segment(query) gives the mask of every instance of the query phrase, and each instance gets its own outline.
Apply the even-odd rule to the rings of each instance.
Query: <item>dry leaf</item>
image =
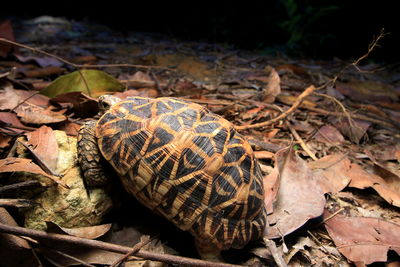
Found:
[[[48,174],[42,170],[39,166],[32,162],[32,160],[24,158],[20,158],[8,157],[10,158],[0,159],[0,173],[7,172],[17,172],[21,171],[26,172],[37,174],[47,177],[53,180],[53,181],[60,182],[59,178],[53,176]]]
[[[23,70],[19,72],[29,78],[35,78],[46,77],[52,75],[60,74],[64,73],[66,69],[60,67],[52,66],[48,66],[48,67],[32,69],[30,70]]]
[[[10,133],[8,134],[12,135],[12,134],[16,135],[16,134],[24,132],[25,131],[21,129],[25,129],[29,128],[22,124],[15,113],[7,112],[0,112],[0,117],[1,127],[3,127],[12,128]]]
[[[353,262],[360,262],[366,264],[370,264],[374,262],[383,262],[387,261],[387,256],[388,250],[395,250],[400,256],[400,225],[376,218],[362,217],[348,217],[341,215],[336,215],[325,222],[325,226],[329,234],[340,252],[348,259]],[[325,210],[324,218],[328,218],[331,214]]]
[[[38,157],[54,172],[57,164],[58,154],[58,146],[53,130],[49,127],[43,126],[38,129],[32,132],[26,134],[28,140],[28,144],[32,145],[33,150]]]
[[[326,156],[316,161],[310,162],[309,161],[308,166],[313,170],[314,176],[325,193],[335,193],[340,191],[346,187],[349,183],[351,179],[348,175],[348,171],[350,170],[350,166],[351,162],[345,155],[341,154],[335,154]]]
[[[265,193],[264,194],[265,196],[264,201],[266,208],[268,214],[271,214],[273,211],[273,205],[276,200],[277,194],[278,194],[280,181],[279,176],[279,171],[277,167],[275,165],[275,167],[270,174],[264,177],[263,181],[264,189]]]
[[[342,144],[345,140],[342,134],[334,127],[330,125],[325,125],[320,128],[314,137],[314,139],[318,141],[326,144],[329,146],[334,146]]]
[[[363,121],[357,120],[351,120],[351,122],[346,118],[334,118],[331,122],[343,135],[347,137],[353,142],[357,144],[359,143],[366,133],[371,123]]]
[[[77,117],[81,118],[85,118],[92,117],[97,114],[99,110],[98,107],[98,103],[95,99],[90,97],[86,95],[81,92],[68,92],[70,93],[61,94],[51,99],[52,104],[53,103],[71,103],[74,109],[74,115]]]
[[[11,110],[15,108],[19,103],[20,105],[21,100],[20,96],[17,94],[16,90],[14,90],[11,84],[7,83],[6,85],[2,85],[2,87],[0,90],[0,110]]]
[[[353,188],[363,189],[371,187],[383,198],[389,203],[395,206],[400,207],[400,193],[399,189],[400,187],[400,183],[399,179],[390,181],[390,183],[388,183],[381,177],[377,175],[369,173],[363,169],[358,164],[352,163],[348,175],[351,180],[349,187],[355,187]]]
[[[310,219],[320,216],[323,212],[325,201],[324,194],[317,181],[313,175],[312,170],[308,167],[306,162],[296,155],[292,149],[285,149],[276,153],[276,163],[279,169],[280,177],[280,185],[276,204],[274,208],[274,212],[269,216],[269,221],[270,226],[266,234],[266,238],[276,238],[287,235],[300,227]]]
[[[276,96],[280,94],[281,93],[280,80],[279,74],[277,72],[273,67],[268,78],[269,81],[267,85],[264,90],[264,96],[263,101],[267,103],[274,103],[275,101]]]
[[[18,117],[20,117],[22,122],[32,124],[41,124],[56,123],[61,122],[66,120],[68,118],[64,115],[60,114],[60,112],[55,112],[51,110],[51,107],[43,108],[32,104],[24,103],[24,104],[20,106],[15,110],[17,113]]]
[[[353,100],[362,102],[371,101],[376,101],[393,102],[398,101],[398,97],[395,92],[395,91],[391,85],[373,81],[353,81],[346,83],[339,83],[341,82],[336,83],[336,89],[343,94],[348,96]]]
[[[46,222],[47,228],[47,232],[52,233],[68,234],[69,235],[79,237],[81,238],[94,239],[98,238],[106,234],[111,228],[112,224],[106,224],[84,227],[70,228],[62,227],[53,222]]]

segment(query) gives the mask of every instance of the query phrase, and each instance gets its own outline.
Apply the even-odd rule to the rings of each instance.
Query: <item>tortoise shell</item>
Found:
[[[140,97],[133,97],[115,104],[98,120],[95,131],[101,153],[119,175],[126,190],[138,199],[142,204],[171,221],[180,229],[189,231],[200,243],[213,245],[220,250],[231,248],[241,248],[250,241],[261,237],[266,224],[266,216],[262,175],[249,143],[235,130],[230,122],[197,104],[169,97],[155,99]]]

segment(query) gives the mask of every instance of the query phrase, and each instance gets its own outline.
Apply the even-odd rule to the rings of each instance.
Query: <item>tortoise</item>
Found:
[[[266,223],[266,212],[264,204],[264,191],[261,171],[250,145],[234,128],[227,120],[198,104],[171,97],[152,98],[140,97],[132,97],[122,100],[113,96],[108,95],[99,97],[99,107],[103,114],[98,121],[88,121],[81,127],[78,137],[78,161],[82,170],[85,184],[90,187],[104,186],[108,179],[103,170],[102,159],[106,159],[119,176],[124,188],[146,207],[169,220],[182,230],[190,232],[194,237],[197,250],[203,259],[218,259],[220,251],[232,248],[242,248],[250,241],[262,238]]]

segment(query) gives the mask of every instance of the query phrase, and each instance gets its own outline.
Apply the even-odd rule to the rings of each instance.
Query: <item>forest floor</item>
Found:
[[[240,250],[230,250],[223,253],[224,260],[234,265],[272,266],[400,266],[400,73],[398,64],[367,64],[369,53],[378,48],[380,36],[354,56],[355,60],[331,60],[295,59],[283,55],[273,56],[254,51],[245,51],[217,44],[182,41],[155,34],[135,33],[123,36],[99,25],[89,25],[46,17],[46,23],[31,20],[14,25],[4,21],[0,28],[0,150],[0,231],[26,237],[0,235],[0,243],[8,248],[0,251],[0,266],[70,266],[76,264],[91,266],[98,264],[111,265],[121,259],[117,251],[126,253],[126,247],[107,249],[104,244],[81,250],[83,240],[50,241],[30,228],[108,242],[130,247],[139,243],[139,252],[133,252],[138,258],[128,260],[125,266],[143,266],[151,260],[160,260],[159,266],[181,263],[196,266],[220,266],[197,260],[192,238],[130,200],[129,196],[119,196],[118,203],[111,204],[103,198],[93,205],[93,198],[81,203],[78,214],[74,200],[66,203],[54,194],[71,199],[70,189],[75,188],[67,177],[76,166],[76,136],[83,122],[96,116],[98,111],[96,97],[111,92],[122,98],[130,96],[161,97],[177,97],[195,102],[226,118],[250,142],[264,174],[265,202],[268,213],[268,225],[264,241],[255,242]],[[60,168],[60,152],[66,159],[71,152],[71,162]],[[102,70],[112,76],[96,72],[92,79],[86,69]],[[76,71],[75,75],[55,83],[57,77]],[[99,216],[92,219],[91,214],[100,206]],[[15,173],[31,173],[23,179]],[[71,214],[59,210],[72,209]],[[111,205],[117,206],[108,214]]]

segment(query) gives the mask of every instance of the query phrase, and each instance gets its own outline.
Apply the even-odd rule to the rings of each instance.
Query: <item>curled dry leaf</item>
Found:
[[[59,112],[55,112],[51,110],[51,107],[44,108],[31,104],[25,103],[22,105],[17,107],[15,111],[17,112],[18,117],[20,117],[22,122],[32,124],[41,124],[56,123],[64,121],[68,118],[67,117]]]
[[[351,180],[349,186],[360,189],[364,189],[370,187],[374,189],[377,193],[389,203],[395,206],[400,207],[400,179],[392,179],[388,177],[388,181],[378,175],[369,173],[360,166],[354,163],[352,163],[350,171],[349,169],[348,175]]]
[[[70,228],[62,227],[52,222],[46,222],[47,228],[47,232],[51,233],[55,233],[66,234],[78,237],[90,239],[95,239],[104,235],[111,229],[112,224],[105,224],[93,226],[84,227]]]
[[[5,132],[11,135],[15,135],[24,132],[23,128],[24,129],[25,129],[29,128],[22,124],[15,113],[7,112],[0,112],[0,126],[3,128],[7,127],[9,131],[7,131]]]
[[[52,104],[53,103],[60,103],[58,104],[66,103],[71,103],[74,109],[74,113],[75,117],[84,118],[92,117],[93,116],[97,114],[99,110],[98,107],[98,103],[95,99],[90,97],[86,95],[81,92],[71,92],[67,93],[61,94],[51,99]]]
[[[266,207],[267,213],[270,214],[273,212],[273,205],[276,200],[277,195],[279,190],[279,185],[280,181],[279,176],[279,171],[277,167],[275,165],[275,167],[270,174],[264,177],[263,182],[264,186],[265,194],[264,202]]]
[[[267,85],[264,90],[265,90],[264,93],[263,101],[267,103],[274,103],[275,101],[276,96],[280,94],[281,93],[280,80],[279,74],[277,72],[274,68],[272,68],[268,79],[269,81]]]
[[[45,162],[48,167],[54,171],[56,167],[57,163],[58,155],[58,146],[53,130],[49,127],[43,126],[38,129],[32,132],[27,133],[26,135],[28,139],[28,144],[31,145],[33,150],[36,154],[36,156],[39,156],[41,161]]]
[[[387,254],[389,250],[393,250],[400,256],[400,225],[391,222],[376,218],[362,217],[348,217],[341,215],[336,215],[325,222],[325,226],[328,232],[338,249],[345,257],[351,261],[366,264],[370,264],[374,262],[383,262],[387,261]],[[331,214],[327,211],[325,211],[324,218],[328,218]]]
[[[346,187],[349,183],[351,179],[348,175],[348,171],[350,170],[350,165],[351,163],[347,156],[342,154],[335,154],[326,156],[316,161],[310,162],[309,161],[308,166],[313,170],[314,176],[325,193],[335,193],[340,191]]]
[[[13,109],[20,103],[21,99],[10,83],[1,86],[0,93],[0,110],[11,110]]]
[[[323,212],[325,201],[324,194],[307,163],[295,154],[292,149],[285,149],[276,153],[276,163],[278,167],[280,176],[280,183],[278,195],[274,211],[269,217],[269,222],[270,226],[266,234],[266,238],[276,238],[287,235],[300,227],[310,219],[320,216]]]
[[[335,125],[338,130],[351,141],[358,144],[362,138],[363,138],[371,124],[371,123],[359,120],[353,120],[349,121],[347,117],[343,117],[345,118],[336,118],[332,120],[332,124]]]
[[[330,125],[324,125],[320,129],[319,128],[317,133],[314,137],[316,141],[322,142],[330,146],[333,146],[342,144],[345,140],[342,134],[334,127]]]
[[[9,172],[27,172],[41,175],[51,179],[53,181],[59,184],[63,184],[61,180],[57,177],[48,174],[42,170],[39,166],[32,162],[32,160],[24,158],[20,158],[8,157],[10,158],[0,159],[0,173]]]

